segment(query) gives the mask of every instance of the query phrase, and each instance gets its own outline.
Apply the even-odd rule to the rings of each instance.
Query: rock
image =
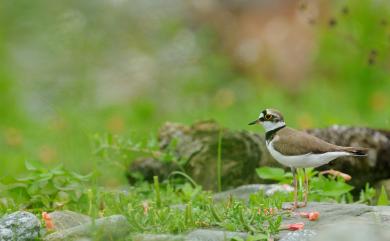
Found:
[[[322,203],[312,202],[307,207],[298,209],[297,212],[303,212],[318,211],[320,215],[319,219],[315,221],[310,221],[306,218],[304,218],[297,214],[284,218],[282,224],[283,225],[301,222],[305,222],[305,229],[298,231],[281,231],[274,239],[282,241],[316,241],[341,240],[345,241],[354,240],[360,241],[371,240],[375,241],[384,240],[390,240],[390,206],[381,206],[376,207],[359,204],[350,204]],[[139,241],[166,241],[170,240],[179,241],[217,241],[230,240],[234,237],[239,237],[245,241],[249,234],[240,232],[230,232],[221,230],[203,229],[197,229],[184,234],[177,235],[165,234],[137,234],[132,236],[132,240]]]
[[[346,241],[368,241],[366,240],[375,241],[379,241],[390,240],[390,230],[381,228],[379,225],[373,224],[369,224],[350,222],[346,222],[341,224],[332,224],[324,227],[318,234],[315,239],[317,241],[341,240]]]
[[[373,217],[375,211],[373,207],[362,204],[344,204],[330,203],[310,202],[306,208],[301,208],[297,211],[302,212],[318,211],[320,213],[320,217],[316,222],[309,221],[305,218],[294,216],[285,218],[283,222],[286,223],[305,222],[305,228],[317,230],[328,224],[339,223],[350,220],[359,221],[363,221],[367,223],[372,223],[376,221]]]
[[[244,185],[234,189],[218,193],[214,195],[214,200],[216,201],[220,201],[225,200],[230,196],[231,196],[237,199],[248,200],[251,193],[252,194],[259,192],[257,191],[263,190],[265,195],[269,196],[279,191],[282,192],[292,192],[293,188],[292,187],[288,185],[272,184],[251,184],[249,185]]]
[[[129,231],[128,222],[126,218],[122,215],[114,215],[107,217],[98,219],[94,222],[90,222],[76,226],[63,230],[57,231],[53,233],[46,236],[43,240],[50,241],[61,241],[80,240],[80,238],[87,238],[91,237],[98,238],[98,240],[113,240],[123,238],[127,235]]]
[[[390,206],[376,206],[375,205],[374,210],[379,218],[382,225],[386,225],[390,227]]]
[[[346,146],[359,146],[369,148],[368,157],[366,158],[358,158],[348,157],[335,160],[324,166],[318,168],[319,170],[334,169],[344,172],[352,176],[351,184],[359,189],[364,187],[367,182],[375,183],[375,182],[386,178],[390,178],[390,131],[372,129],[370,128],[334,125],[327,128],[306,130],[310,133],[324,140],[337,145]]]
[[[31,213],[23,211],[19,211],[5,216],[0,219],[0,241],[15,241],[13,240],[24,241],[35,240],[38,238],[40,229],[40,221],[36,216]]]
[[[325,203],[320,203],[312,202],[307,207],[297,210],[301,212],[317,211],[321,214],[317,221],[310,221],[297,215],[285,218],[282,223],[287,224],[301,222],[305,223],[305,230],[310,230],[306,233],[301,231],[297,232],[292,232],[282,231],[279,236],[282,241],[285,241],[302,240],[358,240],[390,240],[390,206],[373,207],[361,204],[347,204]],[[366,235],[359,235],[351,234],[356,226],[357,231],[356,233],[368,231],[370,238]],[[366,227],[361,229],[360,227]],[[386,237],[386,239],[381,238]]]
[[[247,233],[236,232],[232,232],[220,230],[202,229],[197,229],[185,234],[181,235],[163,234],[136,234],[131,236],[132,240],[137,241],[221,241],[230,240],[235,237],[239,237],[244,239],[247,237]]]
[[[160,180],[166,180],[172,172],[180,169],[178,165],[174,163],[161,162],[153,158],[138,158],[132,162],[131,169],[125,174],[130,184],[135,184],[138,180],[138,175],[141,174],[146,181],[153,182],[153,176],[159,176]]]
[[[245,240],[247,236],[247,234],[246,233],[236,232],[231,232],[219,230],[199,229],[198,229],[191,232],[186,236],[185,240],[188,241],[221,241],[230,240],[235,237],[239,237]]]
[[[184,171],[207,190],[217,190],[216,166],[218,141],[219,134],[221,131],[222,139],[222,187],[226,190],[232,187],[246,184],[257,183],[261,181],[254,170],[261,166],[281,166],[269,154],[265,146],[264,135],[260,130],[256,133],[245,131],[234,131],[223,128],[213,121],[202,121],[189,126],[175,123],[167,123],[162,126],[158,134],[160,149],[164,151],[168,148],[173,148],[169,145],[175,140],[174,153],[177,159],[185,161]],[[375,182],[385,178],[390,178],[390,131],[386,131],[360,127],[352,127],[335,125],[328,128],[307,130],[307,132],[332,143],[345,146],[360,146],[369,148],[369,155],[365,158],[341,158],[319,168],[323,170],[332,168],[352,175],[351,184],[360,189],[368,182]],[[166,178],[176,167],[169,164],[164,164],[160,161],[149,157],[139,159],[129,167],[129,173],[139,172],[144,175],[145,179],[152,181],[153,175],[158,175]]]
[[[185,237],[184,235],[180,235],[162,234],[134,234],[136,235],[132,235],[131,240],[136,241],[185,241]]]
[[[185,240],[188,241],[222,241],[229,240],[233,238],[238,237],[245,239],[248,235],[249,234],[237,232],[231,232],[220,230],[200,229],[196,229],[187,235]]]
[[[226,189],[240,185],[259,182],[260,180],[254,172],[255,168],[259,166],[264,154],[264,145],[261,145],[263,139],[260,135],[256,135],[245,131],[232,131],[223,128],[213,121],[196,122],[193,126],[189,126],[173,123],[166,123],[160,130],[158,135],[159,143],[161,150],[166,150],[174,140],[177,142],[174,150],[176,157],[186,162],[184,169],[192,178],[206,190],[217,190],[217,181],[216,177],[217,163],[218,137],[221,131],[222,159],[222,186]],[[152,180],[152,177],[148,176],[150,172],[144,167],[141,171],[146,180]],[[140,170],[137,165],[129,167],[129,173]],[[167,176],[163,168],[159,168],[158,176]],[[144,160],[150,163],[150,157]],[[153,176],[157,173],[153,171]],[[155,162],[160,162],[156,159]]]
[[[90,222],[93,220],[89,216],[78,213],[71,211],[66,210],[64,211],[56,211],[49,213],[49,215],[52,220],[52,222],[54,226],[54,230],[59,231],[59,230],[63,230],[76,226],[86,223]]]
[[[303,229],[305,230],[295,231],[289,232],[284,235],[280,240],[281,241],[309,241],[313,239],[317,234],[317,232],[313,230],[307,229]]]

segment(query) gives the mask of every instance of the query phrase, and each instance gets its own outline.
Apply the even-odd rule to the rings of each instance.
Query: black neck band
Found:
[[[281,126],[272,130],[269,131],[265,133],[266,141],[267,142],[273,141],[272,140],[274,137],[276,133],[276,132],[285,127],[287,125],[282,125],[284,126]]]

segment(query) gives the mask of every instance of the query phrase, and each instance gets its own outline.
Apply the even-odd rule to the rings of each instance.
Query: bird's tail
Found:
[[[368,154],[368,150],[367,148],[359,147],[343,147],[343,151],[347,152],[354,156],[367,156]]]

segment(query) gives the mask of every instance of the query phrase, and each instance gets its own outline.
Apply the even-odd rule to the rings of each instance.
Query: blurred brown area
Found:
[[[327,14],[327,1],[309,1],[305,2],[296,0],[289,1],[277,0],[246,1],[226,0],[202,0],[200,1],[192,1],[192,5],[195,21],[199,24],[211,26],[219,36],[220,46],[231,59],[235,67],[241,71],[247,73],[251,76],[262,76],[272,81],[279,82],[281,86],[292,91],[300,89],[308,79],[304,77],[311,69],[313,53],[316,47],[315,30],[312,26],[322,21]]]

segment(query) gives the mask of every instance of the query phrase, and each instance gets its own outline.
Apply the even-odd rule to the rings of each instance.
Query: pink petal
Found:
[[[303,230],[304,228],[304,223],[296,223],[292,224],[289,224],[287,227],[288,230],[292,231]]]

